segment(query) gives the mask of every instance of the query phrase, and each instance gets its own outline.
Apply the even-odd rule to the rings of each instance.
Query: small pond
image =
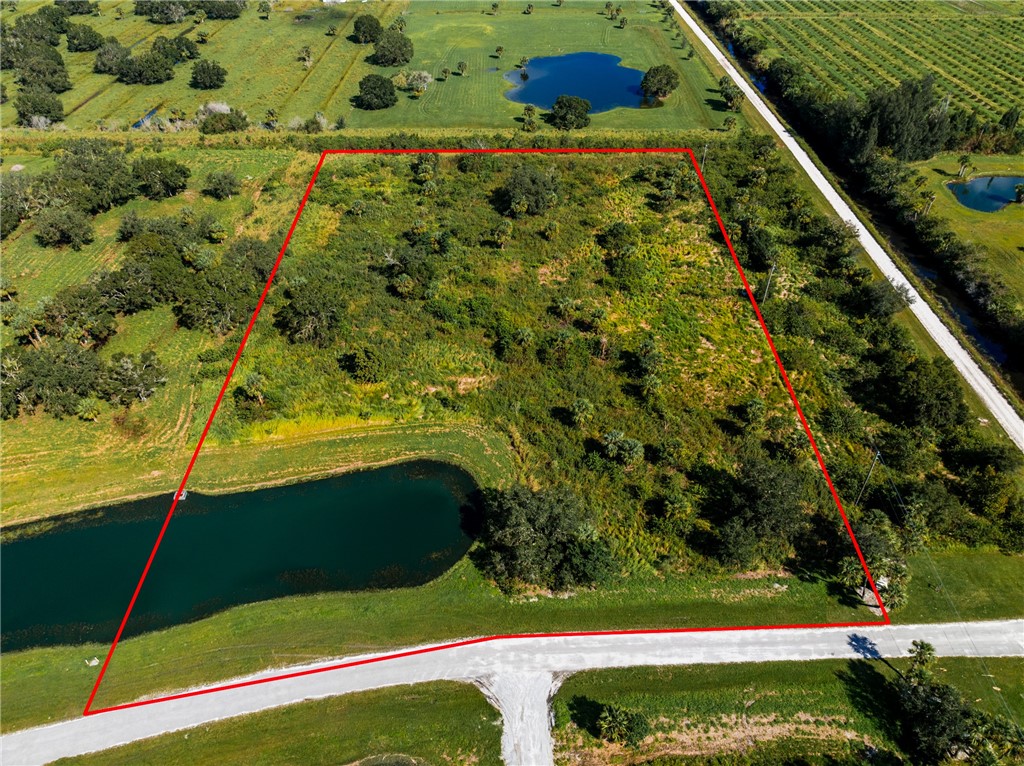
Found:
[[[966,182],[951,182],[946,185],[951,190],[961,204],[972,209],[984,212],[997,212],[1016,199],[1016,186],[1024,183],[1024,176],[986,176],[972,179]]]
[[[619,107],[636,108],[660,105],[659,101],[645,98],[640,88],[644,71],[620,66],[621,58],[613,55],[591,52],[579,52],[563,55],[531,59],[525,68],[527,79],[523,81],[521,68],[505,73],[504,78],[518,86],[505,92],[507,98],[517,103],[532,104],[542,109],[550,109],[561,94],[586,98],[592,105],[591,113],[605,112]]]
[[[467,473],[448,464],[420,461],[337,477],[216,497],[190,493],[179,503],[127,626],[125,637],[198,619],[236,605],[292,595],[328,591],[402,587],[426,583],[446,571],[464,555],[472,541],[463,530],[463,518],[476,485]],[[3,650],[91,641],[111,642],[171,503],[167,495],[81,513],[41,534],[10,534],[0,550],[0,590]]]

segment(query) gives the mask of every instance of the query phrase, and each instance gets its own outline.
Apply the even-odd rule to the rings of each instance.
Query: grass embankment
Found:
[[[100,707],[272,667],[477,635],[592,630],[869,621],[878,619],[862,608],[855,610],[838,604],[826,583],[771,577],[753,580],[723,576],[658,578],[630,577],[611,590],[579,593],[567,599],[546,597],[509,600],[488,584],[470,562],[464,560],[443,576],[421,588],[359,593],[334,593],[284,599],[238,607],[205,620],[126,640],[120,644],[96,702]],[[901,623],[1021,617],[1019,584],[1024,578],[1024,560],[993,554],[965,552],[931,555],[941,568],[943,589],[934,588],[931,565],[920,558],[913,560],[910,606],[895,617]],[[88,645],[31,650],[5,655],[2,682],[5,731],[78,715],[99,670],[85,663],[94,656],[104,657],[107,645]]]
[[[57,761],[64,766],[97,766],[202,763],[245,766],[257,766],[288,763],[331,766],[359,761],[367,766],[417,766],[421,764],[474,764],[478,766],[498,766],[502,763],[500,751],[500,716],[476,689],[468,685],[449,682],[437,682],[407,687],[389,688],[304,703],[163,736],[100,753]]]
[[[725,756],[714,763],[730,763],[728,755],[736,755],[736,763],[773,764],[799,758],[800,763],[830,763],[828,755],[850,755],[850,747],[868,743],[898,752],[898,723],[890,714],[891,692],[886,683],[909,664],[905,660],[879,661],[824,661],[615,669],[581,673],[570,677],[556,694],[556,751],[561,762],[628,763],[657,756],[679,756],[678,764],[705,763],[710,756]],[[1020,720],[1024,717],[1024,666],[1018,658],[941,658],[936,672],[942,682],[952,684],[983,710]],[[616,705],[643,712],[652,723],[653,732],[636,750],[603,743],[587,730],[587,703]],[[803,757],[825,756],[823,760],[803,761]],[[575,709],[574,723],[567,720]]]
[[[956,180],[959,169],[958,154],[940,154],[914,165],[925,181],[922,191],[936,195],[932,208],[933,213],[949,222],[952,229],[963,239],[978,245],[984,257],[979,266],[1006,284],[1014,294],[1018,311],[1024,315],[1024,212],[1020,205],[1011,204],[996,212],[984,212],[971,209],[959,203],[946,184]],[[1011,155],[971,155],[972,172],[961,180],[967,180],[980,176],[1024,176],[1024,157]]]
[[[717,94],[717,78],[700,55],[687,57],[670,35],[676,27],[662,21],[663,11],[645,0],[618,2],[629,22],[625,30],[606,16],[602,2],[538,3],[532,15],[523,14],[524,6],[502,6],[498,14],[490,14],[490,2],[396,2],[326,6],[306,0],[276,5],[268,20],[260,19],[254,3],[236,20],[208,20],[197,26],[189,16],[180,24],[158,25],[132,13],[132,2],[103,2],[100,17],[81,16],[74,19],[141,51],[157,36],[210,34],[209,42],[200,46],[201,55],[228,68],[227,83],[215,92],[189,89],[190,62],[176,66],[174,79],[158,86],[130,86],[91,72],[95,53],[68,53],[65,40],[60,46],[74,87],[62,95],[68,127],[87,130],[102,120],[114,125],[130,125],[157,106],[159,118],[178,108],[190,117],[207,100],[224,101],[247,112],[252,120],[263,120],[266,109],[275,108],[281,125],[322,112],[331,121],[344,116],[348,127],[410,129],[457,126],[475,128],[516,127],[523,108],[502,95],[509,85],[502,77],[522,59],[586,50],[622,56],[622,65],[643,70],[657,64],[672,63],[682,75],[682,85],[659,109],[620,109],[594,116],[591,130],[719,128],[728,115]],[[374,13],[385,25],[402,14],[416,53],[412,61],[403,68],[381,68],[368,61],[374,47],[353,41],[353,19],[360,13]],[[371,72],[391,76],[402,69],[428,71],[437,79],[420,99],[403,94],[395,108],[372,112],[355,109],[351,103],[361,79]],[[308,70],[297,54],[304,45],[312,49],[312,64]],[[465,77],[455,71],[460,60],[469,64]],[[4,81],[13,94],[13,77],[5,70]],[[445,81],[440,76],[445,66],[456,73]],[[500,61],[494,53],[499,45],[506,49]],[[4,121],[13,121],[14,110],[7,108]],[[21,13],[38,6],[23,2]],[[126,14],[119,21],[114,15],[119,8]],[[338,28],[335,36],[326,35],[331,26]]]

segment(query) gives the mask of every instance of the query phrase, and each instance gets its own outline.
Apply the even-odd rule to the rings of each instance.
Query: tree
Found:
[[[101,374],[98,389],[102,396],[113,404],[119,404],[127,407],[137,401],[145,402],[155,393],[156,389],[167,382],[165,371],[155,352],[149,350],[142,352],[137,358],[122,352],[114,354],[109,365]]]
[[[41,117],[52,123],[64,121],[64,111],[62,102],[54,93],[39,89],[23,88],[14,101],[14,106],[18,115],[18,124],[24,126],[32,126],[33,118]]]
[[[667,65],[656,65],[646,72],[641,83],[641,89],[644,94],[651,97],[665,98],[678,87],[680,80],[679,76],[675,69]]]
[[[188,167],[180,163],[161,157],[144,157],[134,162],[132,166],[132,175],[140,192],[149,199],[158,200],[173,196],[184,190],[190,175]]]
[[[358,41],[363,44],[370,43],[376,43],[384,33],[384,29],[379,20],[375,17],[364,13],[356,18],[354,24],[354,33]]]
[[[387,30],[381,34],[375,44],[373,59],[376,65],[388,67],[401,66],[409,63],[414,54],[413,43],[408,37],[396,30]]]
[[[67,245],[76,251],[94,240],[91,220],[84,213],[70,206],[47,207],[34,217],[36,239],[41,245],[51,247]]]
[[[496,191],[495,198],[498,211],[504,215],[515,217],[526,215],[538,215],[551,207],[558,199],[558,181],[551,169],[543,170],[533,164],[522,164],[515,167],[504,184]]]
[[[971,163],[971,155],[967,154],[963,154],[958,158],[959,168],[958,173],[958,177],[963,177]]]
[[[59,417],[75,415],[81,400],[93,391],[100,375],[101,364],[96,354],[75,343],[59,342],[46,345],[39,349],[21,349],[13,359],[6,359],[5,368],[9,368],[13,363],[19,367],[15,385],[18,400],[31,407],[41,406],[49,413]]]
[[[374,384],[383,382],[389,373],[391,366],[390,359],[375,345],[359,346],[352,352],[344,356],[341,363],[343,368],[359,383]]]
[[[556,100],[550,114],[550,122],[557,128],[565,131],[587,127],[590,123],[589,112],[592,104],[587,100],[579,97],[567,95],[561,95]]]
[[[422,95],[433,80],[432,76],[429,72],[418,70],[409,73],[406,79],[407,87],[413,91],[417,97]]]
[[[451,75],[451,69],[447,67],[443,67],[441,71],[442,76],[445,81],[447,81]]]
[[[504,53],[505,50],[503,46],[497,46],[496,50],[495,48],[495,53],[496,57],[500,59]]]
[[[723,130],[726,132],[730,132],[735,129],[737,122],[736,117],[728,116],[723,122]]]
[[[98,49],[104,44],[104,37],[92,27],[88,25],[71,24],[68,28],[67,35],[67,44],[69,52],[81,52],[94,51]]]
[[[491,5],[491,14],[493,15],[497,15],[499,8],[499,3],[494,1]]]
[[[93,67],[94,72],[102,74],[118,74],[125,63],[130,57],[130,50],[119,43],[115,37],[108,37],[104,43],[98,48]]]
[[[269,20],[269,17],[272,11],[271,3],[267,0],[262,0],[258,5],[258,14],[261,19],[265,20]]]
[[[357,105],[361,108],[367,110],[376,110],[388,108],[397,103],[398,97],[393,83],[388,79],[380,75],[372,74],[364,77],[359,84],[359,93],[357,97]]]
[[[214,171],[207,175],[202,191],[205,194],[219,200],[229,199],[235,194],[239,193],[241,186],[240,182],[236,175],[231,170],[223,170],[221,171]]]
[[[719,80],[719,89],[727,108],[732,111],[738,111],[745,97],[741,89],[726,75]]]
[[[190,87],[197,89],[210,90],[219,88],[223,86],[226,80],[227,70],[222,66],[216,62],[211,60],[200,60],[193,65],[190,83]]]
[[[1024,184],[1017,184],[1015,187],[1015,202],[1018,204],[1024,204]]]
[[[619,27],[620,29],[624,29],[626,28],[628,23],[628,19],[625,17],[621,17],[619,21]]]
[[[336,25],[329,25],[329,26],[326,32],[326,36],[336,36],[338,30]]]
[[[461,76],[466,76],[468,72],[469,67],[467,61],[458,61],[457,68]]]
[[[485,549],[480,558],[481,567],[505,589],[513,588],[522,583],[539,585],[560,590],[605,581],[612,573],[613,561],[607,545],[596,536],[577,495],[564,488],[535,491],[521,485],[516,485],[506,490],[493,490],[485,494],[483,505],[483,525],[481,540]]]
[[[531,15],[533,12],[535,7],[533,3],[528,3],[524,11],[525,16],[526,15]]]
[[[1020,119],[1021,113],[1021,106],[1013,106],[1002,115],[999,121],[999,125],[1002,130],[1008,133],[1012,132],[1016,129]]]

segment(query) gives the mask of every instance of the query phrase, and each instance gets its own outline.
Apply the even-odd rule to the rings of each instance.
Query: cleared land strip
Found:
[[[809,156],[770,109],[757,90],[750,86],[734,66],[677,0],[669,0],[677,13],[693,34],[722,67],[780,139],[841,219],[848,222],[854,229],[862,246],[883,275],[896,287],[904,287],[913,298],[910,309],[927,332],[956,367],[967,383],[979,397],[1018,448],[1024,451],[1024,421],[927,303],[906,279],[899,268],[836,190],[815,165]]]
[[[481,686],[502,714],[510,730],[502,741],[507,765],[551,763],[544,683],[554,692],[554,679],[573,672],[612,667],[707,664],[905,656],[913,639],[932,642],[939,656],[991,657],[1024,656],[1024,620],[1002,621],[846,628],[799,628],[723,630],[685,632],[519,637],[484,639],[464,645],[423,647],[376,661],[381,655],[365,655],[344,660],[345,667],[324,671],[343,662],[331,659],[288,669],[292,677],[254,685],[250,682],[282,673],[279,669],[233,680],[237,688],[101,713],[9,734],[0,739],[0,762],[25,766],[107,749],[134,741],[284,705],[382,687],[440,680],[471,682]]]

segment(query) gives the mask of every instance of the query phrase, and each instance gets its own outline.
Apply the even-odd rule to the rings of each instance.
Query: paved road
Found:
[[[877,267],[892,284],[908,288],[914,299],[911,310],[928,333],[954,364],[969,385],[1018,447],[1024,452],[1024,421],[941,320],[904,277],[899,269],[879,243],[857,218],[854,212],[814,164],[807,154],[768,107],[758,91],[749,85],[732,64],[677,0],[670,0],[677,13],[693,34],[717,61],[742,90],[748,100],[778,136],[842,220],[849,222],[854,228],[861,244]]]
[[[552,759],[546,700],[555,687],[554,679],[582,670],[612,667],[805,660],[878,656],[905,656],[912,639],[928,639],[942,656],[1024,656],[1024,620],[855,628],[799,629],[766,629],[649,634],[518,638],[500,639],[276,681],[270,683],[94,715],[5,735],[0,740],[0,761],[6,766],[27,766],[109,748],[129,742],[279,706],[382,687],[442,680],[472,682],[481,687],[502,713],[509,730],[503,740],[503,753],[509,766],[550,764]],[[338,663],[335,659],[291,669],[323,667]],[[278,670],[252,676],[238,681],[280,674]]]

